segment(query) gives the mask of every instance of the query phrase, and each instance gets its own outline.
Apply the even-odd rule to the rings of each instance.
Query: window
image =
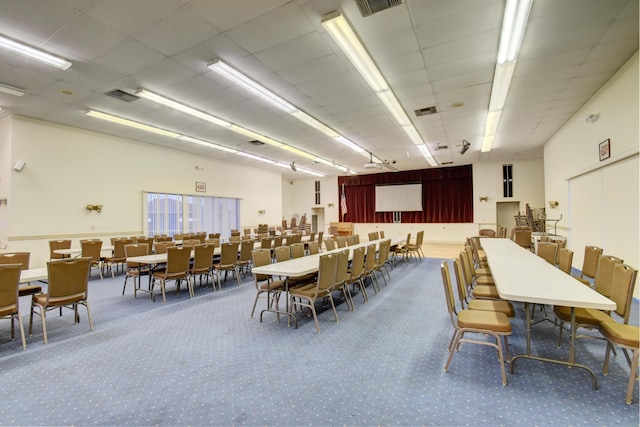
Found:
[[[512,171],[513,166],[512,164],[503,165],[503,197],[513,197],[513,169]]]
[[[319,205],[321,204],[320,195],[321,194],[320,187],[320,181],[315,181],[315,205]]]
[[[190,233],[203,231],[211,233],[216,232],[229,236],[231,229],[239,229],[240,205],[240,199],[229,198],[154,193],[144,193],[146,202],[146,211],[142,213],[147,217],[145,234],[152,236],[156,234],[165,234],[172,236],[177,233]]]

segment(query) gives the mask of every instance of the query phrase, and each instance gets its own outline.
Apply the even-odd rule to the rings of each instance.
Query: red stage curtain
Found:
[[[340,210],[341,221],[361,223],[388,223],[393,222],[393,212],[375,212],[375,185],[380,184],[405,183],[422,183],[423,210],[415,212],[402,212],[402,223],[460,223],[473,222],[473,186],[472,165],[465,166],[384,173],[356,176],[350,176],[338,177],[338,194],[341,198],[343,183],[347,207],[347,212],[344,216]]]

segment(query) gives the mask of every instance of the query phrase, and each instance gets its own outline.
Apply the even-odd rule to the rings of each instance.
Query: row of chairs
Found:
[[[387,285],[385,274],[390,278],[387,262],[389,256],[391,240],[382,241],[376,255],[376,244],[354,248],[351,263],[349,263],[349,249],[345,246],[342,250],[320,255],[318,273],[313,275],[301,277],[289,277],[286,284],[282,278],[275,279],[271,276],[253,273],[256,290],[256,295],[251,313],[252,318],[257,304],[260,297],[266,294],[273,297],[268,300],[268,307],[275,303],[277,311],[279,298],[288,289],[289,306],[292,314],[296,308],[307,307],[313,316],[317,331],[320,334],[320,328],[315,307],[316,302],[320,300],[328,300],[332,308],[337,323],[338,317],[333,298],[333,294],[337,292],[342,296],[349,311],[353,311],[355,307],[353,299],[352,290],[358,289],[363,297],[363,302],[368,302],[368,297],[365,280],[368,278],[375,293],[380,291],[378,273]],[[276,262],[281,262],[306,255],[301,247],[295,244],[288,247],[284,246],[276,248]],[[270,254],[267,249],[254,250],[252,256],[254,265],[259,266],[266,265],[271,262]]]

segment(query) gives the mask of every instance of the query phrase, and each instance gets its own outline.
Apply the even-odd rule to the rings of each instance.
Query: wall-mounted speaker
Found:
[[[14,170],[18,172],[22,171],[26,163],[22,161],[16,161],[13,167]]]

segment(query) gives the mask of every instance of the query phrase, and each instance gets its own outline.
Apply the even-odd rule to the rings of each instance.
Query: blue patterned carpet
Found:
[[[249,425],[254,426],[401,425],[487,425],[639,425],[637,382],[633,405],[623,403],[629,370],[621,353],[611,363],[608,377],[601,374],[605,345],[590,339],[578,341],[578,360],[596,371],[600,389],[593,392],[589,375],[583,370],[529,360],[518,360],[514,374],[507,373],[509,385],[504,388],[493,348],[463,343],[447,374],[443,370],[452,329],[447,316],[438,260],[430,259],[417,263],[400,263],[391,271],[392,281],[376,296],[369,290],[370,301],[363,305],[361,295],[355,295],[356,311],[348,312],[344,303],[338,306],[339,324],[329,310],[320,314],[321,335],[316,334],[313,320],[300,313],[298,330],[276,321],[273,314],[266,314],[263,324],[249,315],[255,292],[252,278],[246,278],[240,288],[230,279],[221,291],[212,292],[211,288],[196,288],[196,297],[190,300],[186,291],[177,296],[170,287],[166,306],[143,295],[135,301],[130,290],[121,296],[123,277],[90,280],[90,294],[95,330],[90,333],[85,312],[81,312],[81,323],[75,326],[70,311],[59,317],[55,311],[48,315],[49,345],[43,345],[40,322],[35,322],[33,336],[27,339],[27,351],[22,351],[19,341],[10,342],[9,322],[0,322],[0,425]],[[568,341],[556,349],[557,330],[547,321],[534,326],[533,352],[551,357],[567,358]],[[512,355],[525,351],[524,313],[518,305],[510,345]],[[638,324],[638,302],[634,302],[633,323]],[[22,311],[27,315],[29,298],[22,299]]]

